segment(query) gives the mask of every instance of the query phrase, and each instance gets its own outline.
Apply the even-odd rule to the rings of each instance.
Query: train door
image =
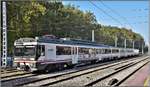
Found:
[[[90,49],[89,50],[89,58],[91,59],[95,59],[96,57],[96,49],[92,48]]]
[[[77,64],[78,62],[78,47],[72,47],[71,50],[72,60],[72,64]]]
[[[46,48],[46,58],[47,60],[52,59],[52,60],[56,59],[56,46],[51,45],[47,45]]]

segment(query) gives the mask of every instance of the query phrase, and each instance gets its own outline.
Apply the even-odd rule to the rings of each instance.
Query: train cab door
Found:
[[[78,47],[72,47],[71,50],[72,60],[72,64],[77,64],[78,62]]]

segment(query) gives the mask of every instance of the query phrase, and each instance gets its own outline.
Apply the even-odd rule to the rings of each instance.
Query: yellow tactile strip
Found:
[[[145,80],[144,85],[144,87],[146,87],[150,86],[149,83],[150,85],[150,76]]]

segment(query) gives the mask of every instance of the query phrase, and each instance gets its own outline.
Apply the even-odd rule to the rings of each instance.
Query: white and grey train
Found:
[[[73,40],[65,38],[61,39],[55,38],[50,37],[52,36],[46,35],[45,36],[37,38],[21,38],[15,41],[14,44],[14,65],[19,69],[29,70],[31,71],[44,70],[48,70],[66,67],[68,66],[77,65],[83,63],[96,62],[105,60],[109,60],[114,59],[127,57],[131,56],[135,56],[139,54],[139,50],[137,49],[122,48],[118,48],[106,45],[100,44],[93,42],[78,40]]]

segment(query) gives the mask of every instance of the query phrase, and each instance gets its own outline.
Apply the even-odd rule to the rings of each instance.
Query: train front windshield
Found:
[[[35,46],[16,46],[15,49],[15,53],[14,51],[15,55],[15,56],[28,57],[34,57],[36,54],[35,50]]]

